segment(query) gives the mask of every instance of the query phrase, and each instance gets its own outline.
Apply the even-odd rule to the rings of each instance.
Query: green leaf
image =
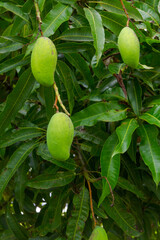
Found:
[[[78,43],[72,42],[70,43],[63,43],[56,45],[56,48],[58,52],[63,53],[72,53],[83,52],[93,48],[93,45],[92,45],[88,43]]]
[[[0,234],[0,240],[16,240],[16,238],[12,232],[12,231],[8,229],[6,230],[1,233]]]
[[[146,3],[150,5],[150,6],[154,8],[154,10],[158,12],[158,6],[159,0],[146,0]]]
[[[8,183],[17,170],[27,157],[32,151],[36,146],[37,148],[37,143],[31,142],[27,142],[22,145],[13,153],[4,169],[2,171],[0,175],[0,200],[2,196],[2,194]]]
[[[44,132],[43,129],[42,129],[35,127],[25,127],[17,130],[11,131],[8,132],[3,135],[0,139],[0,148],[1,148],[7,147],[15,143],[20,141],[24,141],[41,136]]]
[[[119,175],[120,167],[120,155],[118,154],[113,156],[113,154],[117,145],[118,141],[118,139],[115,133],[115,132],[110,136],[108,137],[102,149],[100,158],[101,170],[101,175],[106,177],[110,184],[112,189],[113,190],[117,183]],[[103,182],[103,188],[101,196],[99,200],[98,207],[102,203],[108,194],[110,194],[110,188],[106,179],[103,179],[102,184]]]
[[[68,66],[67,64],[62,61],[58,61],[57,64],[57,70],[60,77],[66,89],[68,98],[70,113],[71,115],[72,113],[72,112],[74,105],[74,98],[73,85],[72,81],[71,70]]]
[[[107,102],[103,103],[97,103],[93,104],[88,107],[84,109],[79,112],[75,113],[71,118],[75,127],[80,126],[92,126],[96,124],[98,120],[99,121],[110,122],[122,120],[126,118],[127,116],[127,109],[123,109],[122,106],[112,103]]]
[[[127,83],[127,92],[130,103],[133,109],[135,114],[138,115],[139,115],[142,105],[142,90],[140,85],[137,79],[132,79],[134,80],[128,80]]]
[[[85,223],[88,217],[89,211],[89,194],[87,189],[83,186],[79,194],[75,194],[74,198],[73,199],[74,210],[72,211],[72,215],[68,223],[66,232],[68,240],[80,240],[82,237],[82,233],[85,226]]]
[[[0,43],[0,53],[4,53],[11,52],[21,49],[23,46],[23,44],[19,43],[11,43],[10,41],[6,41],[8,42]]]
[[[45,107],[48,120],[50,120],[50,119],[53,115],[55,112],[54,107],[53,109],[54,103],[54,96],[55,98],[54,88],[44,87],[44,91],[45,103]]]
[[[14,4],[12,3],[4,2],[0,2],[0,7],[2,7],[6,9],[8,11],[10,11],[21,18],[25,21],[28,22],[28,15],[24,12],[18,7]]]
[[[0,115],[0,130],[1,134],[3,133],[10,123],[12,119],[16,116],[17,112],[19,111],[30,94],[34,85],[35,81],[31,72],[30,69],[27,69],[27,70],[23,72],[17,83],[15,88],[14,89],[9,95],[7,99],[6,105],[3,111]]]
[[[82,27],[78,28],[74,28],[67,30],[60,35],[57,39],[60,39],[68,41],[76,41],[80,42],[89,41],[93,41],[93,39],[90,28],[88,27]]]
[[[103,28],[101,16],[99,14],[95,9],[91,8],[84,8],[85,14],[87,19],[88,19],[91,29],[92,34],[94,41],[94,46],[96,50],[96,51],[97,65],[101,57],[104,47],[105,39],[104,28]]]
[[[4,63],[3,61],[0,65],[0,74],[2,74],[16,68],[16,67],[21,66],[28,65],[26,64],[30,63],[30,56],[29,56],[25,58],[24,59],[24,54],[21,54],[21,55],[14,57],[10,59],[7,59]]]
[[[125,15],[125,13],[122,6],[121,2],[118,0],[114,0],[114,2],[111,0],[102,0],[104,1],[99,1],[100,5],[106,10],[110,12],[118,14]],[[123,1],[123,2],[128,13],[130,18],[132,18],[137,21],[142,20],[142,16],[141,15],[135,7],[132,7],[130,3],[124,0]]]
[[[106,212],[115,222],[126,234],[132,237],[137,237],[141,235],[141,233],[136,230],[136,221],[134,217],[129,211],[124,204],[121,198],[115,193],[114,192],[115,198],[115,202],[113,207],[109,206],[111,205],[111,201],[108,197],[103,203],[102,206]]]
[[[120,126],[116,128],[116,131],[119,141],[118,145],[116,147],[113,155],[115,155],[119,153],[123,153],[126,152],[130,145],[132,139],[132,135],[138,126],[139,126],[136,120],[137,119],[132,118],[131,119],[127,119],[122,122]]]
[[[60,3],[58,3],[55,7],[54,5],[54,9],[53,9],[48,13],[43,21],[42,25],[42,29],[44,36],[48,37],[54,34],[55,32],[63,22],[68,21],[72,13],[72,8],[68,6],[64,5],[63,5]]]
[[[158,135],[158,131],[156,127],[151,125],[141,125],[138,129],[138,133],[141,138],[140,148],[139,146],[141,156],[144,162],[148,167],[150,170],[152,174],[153,179],[157,186],[160,181],[160,146],[158,143],[157,137]]]
[[[84,79],[88,84],[91,87],[95,86],[94,85],[94,80],[91,73],[88,65],[84,59],[80,54],[76,53],[73,53],[69,54],[65,54],[65,56],[70,63],[77,69],[79,70],[82,75]]]
[[[42,12],[43,11],[46,0],[38,0],[38,4],[40,12]]]
[[[121,70],[125,65],[124,63],[112,63],[108,65],[108,70],[113,74],[119,74]]]
[[[66,185],[73,181],[74,179],[76,174],[73,172],[68,171],[66,172],[57,172],[57,173],[53,175],[54,174],[42,174],[38,176],[33,179],[32,179],[27,182],[27,186],[28,186],[32,188],[41,189],[48,189],[57,187],[61,187]]]
[[[148,111],[149,112],[146,112],[139,117],[140,119],[144,120],[150,124],[153,124],[159,127],[160,129],[160,105],[155,105],[155,106]]]

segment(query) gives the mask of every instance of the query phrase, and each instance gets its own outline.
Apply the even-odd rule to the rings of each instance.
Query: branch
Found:
[[[89,190],[90,200],[90,206],[91,210],[94,223],[94,227],[96,227],[96,223],[97,225],[96,220],[94,213],[93,207],[92,196],[92,192],[90,182],[87,180]]]
[[[120,70],[119,74],[113,74],[117,79],[118,82],[124,93],[126,100],[127,98],[127,93],[122,77],[122,71]]]
[[[130,19],[127,11],[123,2],[123,0],[120,0],[121,3],[124,11],[127,17],[127,23],[126,25],[128,28],[129,24]]]
[[[38,29],[40,32],[42,37],[43,35],[43,33],[41,27],[42,22],[40,14],[40,12],[37,0],[34,0],[34,4],[36,11],[36,16],[39,23],[39,27]]]

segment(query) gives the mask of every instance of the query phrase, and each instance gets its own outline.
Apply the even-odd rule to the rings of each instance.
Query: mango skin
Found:
[[[108,237],[106,231],[104,230],[105,229],[99,226],[96,226],[91,235],[89,239],[90,240],[108,240]]]
[[[54,44],[49,38],[45,37],[42,37],[38,38],[34,46],[31,56],[31,66],[32,72],[35,78],[41,85],[49,87],[50,86],[54,83],[54,73],[56,68],[57,60],[57,52]]]
[[[118,47],[122,58],[124,62],[125,63],[129,66],[133,68],[135,68],[137,67],[139,63],[140,49],[140,44],[138,39],[134,31],[129,27],[124,27],[121,31],[118,38]]]
[[[68,159],[70,155],[70,148],[73,140],[74,134],[74,128],[73,124],[71,120],[65,113],[60,112],[55,114],[54,114],[50,120],[47,130],[47,144],[49,151],[55,160],[64,161]]]

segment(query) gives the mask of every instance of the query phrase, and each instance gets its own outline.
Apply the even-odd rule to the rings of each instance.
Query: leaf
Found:
[[[141,125],[138,129],[138,133],[141,138],[140,147],[139,146],[141,156],[144,162],[148,167],[150,170],[152,174],[153,179],[157,186],[160,181],[160,147],[158,143],[157,137],[158,135],[158,131],[156,127],[151,125]]]
[[[94,41],[94,46],[96,50],[97,64],[97,66],[100,58],[101,58],[102,52],[104,48],[105,38],[104,29],[102,24],[102,20],[100,14],[94,9],[90,7],[91,8],[84,8],[85,14],[87,19],[88,19],[91,29],[92,34]]]
[[[82,236],[82,233],[85,226],[85,223],[88,217],[89,211],[89,194],[87,189],[83,186],[79,194],[75,194],[75,195],[73,199],[74,210],[72,210],[72,215],[68,223],[66,232],[68,240],[81,240]]]
[[[72,13],[72,8],[68,6],[64,5],[60,3],[58,3],[55,7],[54,5],[54,9],[53,9],[48,13],[43,21],[42,25],[42,29],[44,36],[48,37],[54,34],[55,32],[63,22],[68,21]]]
[[[24,54],[22,54],[20,55],[7,60],[6,61],[1,63],[0,66],[0,74],[2,74],[16,68],[16,67],[21,66],[28,65],[26,64],[30,63],[30,56],[29,56],[25,58],[24,59]]]
[[[42,174],[32,179],[27,182],[27,186],[32,187],[30,188],[43,189],[49,189],[54,187],[60,187],[64,186],[68,184],[74,180],[76,174],[73,172],[68,171],[66,172],[57,172],[57,173],[53,175],[54,174]]]
[[[114,2],[111,0],[102,0],[104,1],[99,1],[99,4],[106,10],[110,12],[118,14],[125,15],[125,13],[122,6],[121,2],[118,0],[114,0]],[[123,1],[123,2],[128,13],[130,18],[132,18],[137,21],[142,20],[142,16],[141,15],[135,7],[132,7],[130,3],[124,0]]]
[[[7,41],[3,43],[0,43],[0,51],[1,55],[3,53],[11,52],[21,49],[23,46],[23,44],[19,43],[12,43],[9,41]]]
[[[116,131],[119,141],[118,145],[116,147],[113,155],[115,155],[119,153],[123,153],[126,152],[130,145],[132,139],[132,135],[138,126],[139,126],[136,119],[132,118],[130,119],[124,120],[119,127],[116,128]]]
[[[148,111],[149,112],[146,112],[139,117],[140,119],[144,120],[150,124],[153,124],[159,127],[160,129],[160,105],[155,105],[155,106]]]
[[[10,131],[3,135],[0,139],[0,148],[8,147],[9,146],[15,143],[21,141],[25,141],[36,137],[43,136],[41,135],[45,132],[41,129],[36,127],[25,127],[14,131]]]
[[[55,112],[54,107],[53,109],[54,103],[54,96],[55,98],[54,88],[44,87],[44,91],[45,103],[45,107],[48,120],[50,120],[50,119],[53,115]]]
[[[0,199],[2,198],[2,194],[8,183],[17,170],[27,157],[32,151],[36,146],[37,148],[37,143],[31,142],[27,142],[22,145],[13,153],[4,169],[2,171],[0,175]]]
[[[91,73],[88,65],[84,59],[80,54],[76,53],[72,53],[68,54],[65,54],[65,56],[67,59],[75,68],[79,70],[82,75],[84,79],[88,84],[89,86],[93,88],[94,84],[94,80]]]
[[[158,6],[159,0],[146,0],[146,3],[153,7],[155,11],[158,11]]]
[[[92,45],[88,43],[80,43],[72,42],[70,43],[63,43],[56,45],[56,48],[58,52],[65,53],[72,53],[83,52],[93,48],[93,45]]]
[[[108,70],[113,74],[119,74],[122,68],[123,69],[125,65],[124,63],[112,63],[108,65]]]
[[[0,2],[0,7],[2,7],[9,11],[10,11],[21,18],[25,21],[28,22],[28,15],[25,13],[18,7],[14,4],[12,3],[4,2]]]
[[[25,70],[17,82],[15,89],[8,95],[6,105],[3,111],[0,115],[0,130],[1,134],[3,133],[10,123],[12,119],[16,116],[17,112],[19,111],[30,94],[34,85],[35,81],[31,72],[30,69]]]
[[[74,125],[74,127],[81,126],[92,126],[96,124],[98,120],[99,121],[103,121],[108,122],[118,121],[126,118],[127,114],[127,109],[123,109],[121,105],[115,104],[115,107],[113,103],[106,102],[104,103],[97,103],[93,104],[88,107],[84,109],[79,112],[75,113],[71,118]]]
[[[78,28],[74,28],[67,30],[60,35],[57,39],[60,39],[68,41],[76,41],[80,42],[89,41],[93,41],[93,39],[90,28],[88,27],[82,27]]]
[[[101,170],[101,175],[106,177],[108,181],[107,183],[106,179],[103,179],[102,184],[103,182],[103,187],[101,196],[99,200],[98,207],[102,203],[108,194],[110,194],[110,189],[108,183],[109,182],[111,186],[112,190],[113,190],[117,183],[119,175],[120,167],[120,156],[119,154],[115,155],[113,155],[114,152],[118,142],[118,139],[115,132],[110,136],[109,136],[104,144],[102,149],[100,158]]]
[[[58,61],[57,64],[57,70],[62,81],[66,89],[68,98],[70,113],[71,115],[72,113],[72,112],[74,105],[74,98],[73,85],[72,81],[71,70],[68,66],[67,64],[62,61]]]
[[[135,114],[139,116],[142,105],[142,90],[140,85],[137,79],[132,79],[134,80],[128,80],[127,83],[127,92],[130,103],[133,109]]]
[[[1,233],[0,234],[0,240],[16,240],[15,236],[14,235],[11,230],[8,229],[6,230]]]
[[[43,11],[45,3],[46,0],[38,0],[38,5],[41,13]]]
[[[13,214],[11,214],[9,207],[9,206],[7,207],[6,218],[7,224],[9,228],[12,232],[15,235],[16,239],[21,240],[26,240],[28,239],[27,232],[24,227],[21,226],[18,222],[16,218]]]
[[[106,212],[108,216],[110,216],[121,229],[128,235],[132,237],[137,237],[141,235],[141,233],[136,230],[136,221],[134,217],[128,210],[124,204],[121,199],[118,195],[119,194],[114,193],[115,197],[115,202],[113,207],[109,206],[111,205],[111,201],[108,197],[103,203],[102,206]]]

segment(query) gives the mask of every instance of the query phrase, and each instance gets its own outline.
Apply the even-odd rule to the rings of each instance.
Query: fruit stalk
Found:
[[[126,25],[128,28],[129,24],[130,19],[127,11],[123,2],[123,0],[120,0],[121,3],[124,11],[127,17],[127,23]]]
[[[39,23],[39,30],[41,34],[42,37],[43,35],[43,33],[41,27],[42,22],[40,14],[39,5],[38,7],[38,2],[35,0],[34,0],[34,4],[36,11],[36,16]]]
[[[94,223],[94,227],[96,227],[96,219],[94,213],[93,207],[92,196],[92,192],[90,182],[87,180],[89,190],[90,200],[90,206],[91,210]]]
[[[58,88],[55,82],[54,81],[53,85],[55,92],[56,96],[56,100],[57,98],[60,105],[64,111],[69,117],[70,115],[70,114],[66,109],[60,97],[60,95],[58,89]],[[57,101],[55,101],[54,106],[54,108],[55,106],[58,111]]]

